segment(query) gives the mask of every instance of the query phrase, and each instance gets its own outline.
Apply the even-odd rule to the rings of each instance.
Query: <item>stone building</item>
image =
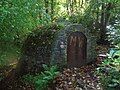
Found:
[[[79,24],[75,24],[67,26],[64,30],[61,30],[58,34],[54,43],[53,43],[51,59],[51,63],[52,65],[65,66],[63,65],[70,67],[80,67],[94,60],[95,60],[96,55],[95,48],[96,44],[96,40],[94,36],[92,36],[91,32],[90,34],[90,30],[88,30],[81,25]]]

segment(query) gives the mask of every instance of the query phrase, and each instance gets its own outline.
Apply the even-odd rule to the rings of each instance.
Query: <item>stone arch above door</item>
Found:
[[[74,32],[80,32],[84,34],[87,39],[86,45],[87,43],[87,48],[86,52],[87,52],[86,60],[84,64],[84,65],[92,61],[93,61],[96,56],[95,47],[96,44],[95,37],[94,38],[90,32],[89,31],[91,30],[88,30],[85,28],[80,24],[74,24],[67,26],[63,31],[62,29],[59,33],[58,31],[58,34],[53,44],[52,51],[51,60],[51,64],[54,65],[63,66],[65,65],[66,67],[67,63],[67,42],[69,41],[67,41],[70,34]]]

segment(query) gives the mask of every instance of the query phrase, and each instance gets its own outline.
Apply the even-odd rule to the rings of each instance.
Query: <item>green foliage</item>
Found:
[[[39,0],[34,0],[36,1],[30,0],[21,0],[23,1],[19,0],[13,0],[12,2],[8,0],[4,0],[2,1],[1,2],[1,10],[0,8],[1,14],[2,14],[0,19],[1,23],[0,22],[1,30],[1,36],[0,40],[8,42],[12,42],[18,39],[19,39],[24,36],[28,33],[29,33],[31,29],[35,28],[37,26],[42,24],[46,24],[47,20],[51,19],[47,17],[49,17],[45,12],[42,5],[42,1],[40,4]],[[43,15],[44,13],[44,17]]]
[[[118,44],[120,43],[120,21],[116,20],[114,24],[110,25],[107,27],[108,33],[107,32],[108,36],[108,39],[113,45]],[[120,18],[120,17],[119,16],[119,18]]]
[[[117,48],[111,48],[109,51],[108,55],[107,53],[108,57],[109,58],[113,60],[115,56],[116,58],[116,56],[120,57],[120,50]]]
[[[100,77],[101,82],[105,90],[111,90],[109,89],[115,90],[117,90],[115,89],[120,87],[120,76],[119,72],[114,69],[109,69],[109,73],[106,75],[102,74]]]
[[[51,19],[50,20],[50,15],[45,12],[44,4],[43,1],[39,0],[7,0],[1,0],[0,3],[0,46],[0,64],[3,66],[7,64],[4,64],[9,62],[7,61],[10,56],[9,53],[13,53],[13,56],[18,56],[18,53],[20,53],[20,49],[24,40],[25,40],[27,36],[32,30],[38,26],[48,24]]]
[[[108,55],[108,58],[104,60],[100,66],[99,67],[98,69],[97,67],[97,73],[100,77],[101,82],[105,89],[106,90],[111,90],[112,87],[112,90],[117,90],[115,89],[120,87],[120,72],[119,74],[120,70],[120,55],[119,57],[120,53],[120,50],[112,49],[111,49]]]
[[[34,85],[36,90],[43,90],[48,89],[46,88],[50,85],[48,84],[52,84],[51,83],[56,76],[57,75],[59,74],[57,67],[58,66],[54,66],[48,67],[47,65],[43,65],[45,71],[43,72],[40,73],[42,74],[30,75],[30,74],[23,76],[23,80],[27,83],[29,83]]]

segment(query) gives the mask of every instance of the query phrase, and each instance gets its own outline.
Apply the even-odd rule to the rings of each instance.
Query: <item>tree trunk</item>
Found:
[[[102,6],[102,10],[101,8],[102,13],[101,14],[101,21],[100,34],[100,40],[105,40],[106,32],[105,19],[105,4],[103,2]]]
[[[70,1],[66,0],[66,9],[68,16],[69,14],[69,2]]]
[[[51,19],[53,22],[54,10],[54,0],[51,0]]]
[[[112,9],[111,5],[112,7],[111,3],[105,4],[104,2],[102,5],[102,10],[101,8],[102,11],[101,16],[100,29],[100,43],[104,44],[108,44],[108,41],[106,40],[107,36],[106,34],[107,30],[107,28],[106,28],[108,24],[110,16],[110,10]]]
[[[74,0],[74,6],[76,12],[77,10],[77,2],[78,1]]]
[[[48,12],[49,10],[49,1],[48,0],[44,0],[45,4],[46,13],[50,13]]]

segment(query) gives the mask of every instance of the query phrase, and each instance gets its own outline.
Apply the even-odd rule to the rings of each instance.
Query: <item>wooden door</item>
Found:
[[[67,61],[68,67],[80,67],[85,64],[86,56],[87,52],[86,54],[87,46],[87,39],[85,35],[81,32],[77,32],[79,31],[75,32],[74,32],[69,35],[67,45]]]

